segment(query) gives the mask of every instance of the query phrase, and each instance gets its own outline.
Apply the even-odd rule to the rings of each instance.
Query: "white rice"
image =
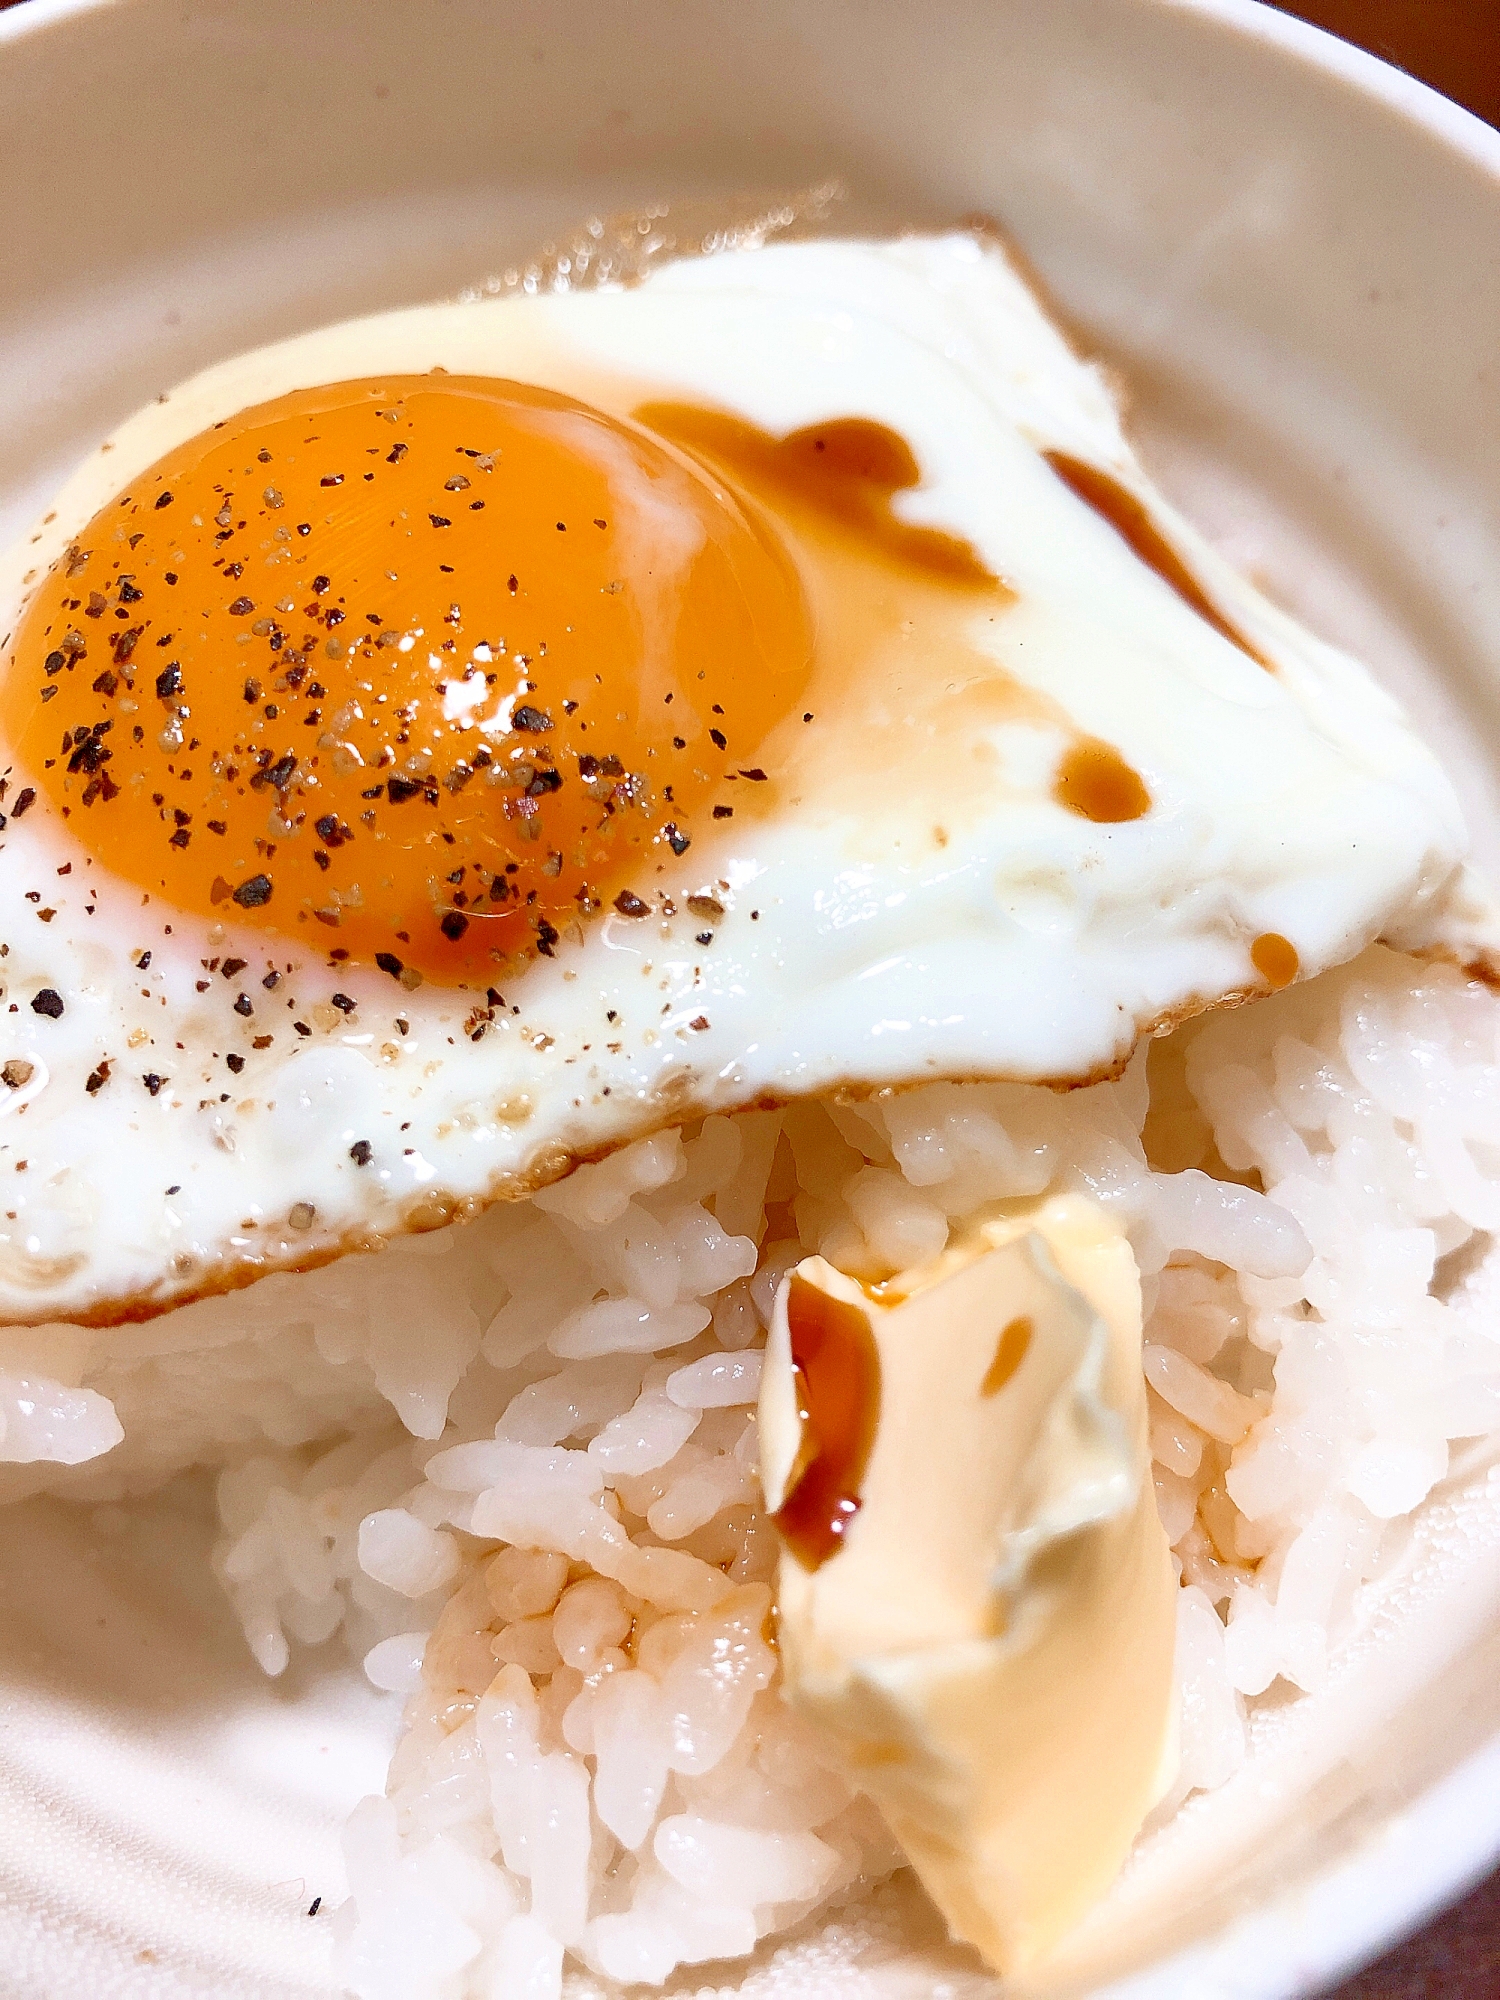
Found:
[[[1061,1096],[1035,1087],[938,1084],[869,1103],[740,1115],[645,1141],[533,1199],[466,1226],[107,1335],[57,1328],[0,1334],[1,1452],[15,1493],[42,1485],[112,1501],[191,1463],[220,1465],[218,1571],[266,1671],[340,1630],[376,1684],[408,1697],[386,1796],[362,1802],[346,1834],[351,1897],[339,1918],[341,1974],[361,2000],[556,2000],[566,1958],[606,1980],[660,1985],[679,1965],[735,1959],[900,1865],[884,1826],[778,1697],[769,1615],[776,1546],[759,1508],[754,1410],[763,1332],[780,1274],[813,1249],[856,1274],[923,1260],[980,1204],[1072,1186],[1125,1218],[1146,1284],[1146,1376],[1159,1507],[1181,1566],[1182,1767],[1169,1807],[1239,1768],[1255,1701],[1319,1686],[1397,1523],[1445,1477],[1452,1443],[1500,1429],[1500,1348],[1487,1234],[1500,1226],[1500,1004],[1456,972],[1375,948],[1345,969],[1152,1044],[1119,1082]]]

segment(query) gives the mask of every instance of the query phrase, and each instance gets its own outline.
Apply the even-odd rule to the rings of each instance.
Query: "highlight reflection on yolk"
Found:
[[[432,374],[301,391],[250,411],[173,451],[95,519],[45,581],[21,625],[0,695],[5,733],[16,760],[103,865],[180,910],[258,924],[405,977],[482,978],[504,957],[551,946],[573,920],[648,883],[657,860],[686,852],[722,780],[800,699],[812,646],[799,579],[771,533],[706,469],[649,433],[554,393],[507,382]]]

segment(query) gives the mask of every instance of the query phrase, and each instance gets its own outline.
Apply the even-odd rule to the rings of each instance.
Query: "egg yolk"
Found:
[[[0,693],[0,722],[16,761],[102,865],[179,910],[295,935],[402,979],[472,980],[556,940],[603,904],[642,914],[656,864],[687,852],[726,777],[798,702],[812,666],[808,617],[796,569],[766,524],[705,465],[649,431],[558,394],[514,383],[433,373],[303,390],[248,411],[172,451],[97,517],[46,578],[21,623]]]

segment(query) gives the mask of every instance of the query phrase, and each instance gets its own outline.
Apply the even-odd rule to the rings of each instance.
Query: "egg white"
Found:
[[[101,872],[40,809],[0,837],[0,1057],[34,1065],[27,1085],[0,1094],[0,1322],[128,1317],[512,1198],[645,1131],[705,1110],[949,1077],[1076,1081],[1117,1068],[1143,1030],[1256,988],[1248,941],[1268,930],[1291,939],[1307,974],[1346,959],[1377,935],[1422,941],[1477,921],[1459,805],[1438,764],[1360,665],[1305,632],[1230,570],[1152,489],[1129,449],[1102,375],[1074,354],[995,244],[960,234],[886,244],[806,242],[672,266],[631,290],[431,306],[337,325],[221,364],[133,418],[76,473],[39,529],[0,564],[0,640],[46,567],[110,498],[174,445],[248,406],[315,383],[435,368],[538,382],[623,414],[650,397],[711,403],[777,434],[847,415],[886,423],[910,443],[924,477],[897,505],[904,516],[966,538],[1017,593],[1004,617],[976,625],[970,642],[1142,772],[1156,804],[1144,820],[1101,826],[1063,810],[1049,792],[1062,737],[1023,717],[947,737],[970,779],[964,810],[949,812],[955,772],[916,753],[898,786],[864,768],[872,729],[916,746],[948,691],[889,683],[823,724],[782,819],[726,821],[650,882],[679,912],[637,921],[610,912],[505,983],[505,1008],[476,1024],[473,993],[428,986],[406,995],[378,972],[337,967],[289,940],[178,915]],[[1039,453],[1049,447],[1108,468],[1143,499],[1215,600],[1276,669],[1269,673],[1201,620],[1055,477]],[[250,987],[259,1014],[313,1029],[225,1074],[223,1050],[244,1045],[230,1004],[271,955],[294,968],[275,995]],[[696,892],[723,904],[708,946],[685,900]],[[43,987],[64,998],[58,1019],[32,1011]],[[229,955],[250,963],[239,981],[209,968]]]

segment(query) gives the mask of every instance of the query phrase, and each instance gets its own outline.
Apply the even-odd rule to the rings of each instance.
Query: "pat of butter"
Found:
[[[857,1489],[820,1561],[794,1536],[781,1556],[778,1595],[785,1696],[836,1739],[856,1781],[874,1798],[950,1928],[1005,1973],[1044,1953],[1108,1886],[1175,1765],[1175,1578],[1148,1471],[1139,1276],[1125,1235],[1095,1203],[1067,1194],[985,1223],[932,1264],[869,1292],[820,1258],[805,1259],[781,1290],[767,1351],[760,1404],[762,1473],[768,1505],[790,1523],[817,1438],[816,1381],[793,1368],[793,1324],[799,1312],[840,1313],[868,1352],[873,1428]],[[834,1382],[846,1418],[848,1370]],[[868,1322],[872,1350],[847,1308]]]

